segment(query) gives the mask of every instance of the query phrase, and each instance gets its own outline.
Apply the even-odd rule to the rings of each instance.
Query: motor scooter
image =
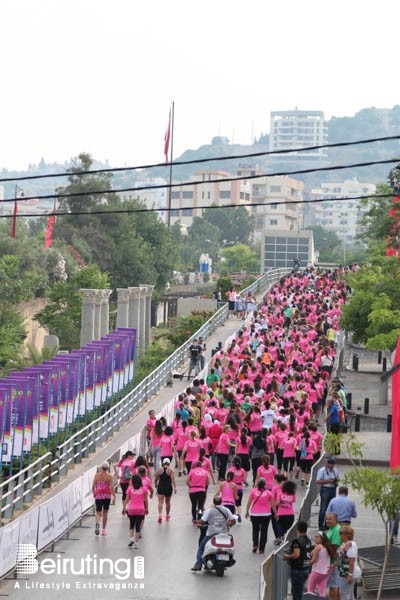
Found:
[[[206,543],[202,557],[202,561],[203,565],[206,570],[215,570],[217,576],[222,577],[227,568],[233,566],[236,562],[234,558],[234,553],[235,549],[233,536],[228,533],[220,533],[212,536]]]

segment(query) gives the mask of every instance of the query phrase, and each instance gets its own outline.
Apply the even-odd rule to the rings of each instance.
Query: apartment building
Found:
[[[232,175],[228,171],[212,170],[202,170],[196,171],[195,175],[190,178],[190,185],[181,185],[177,182],[173,182],[173,186],[171,192],[171,224],[180,221],[183,231],[192,225],[193,217],[197,216],[201,217],[204,209],[209,207],[213,204],[220,207],[225,205],[236,206],[251,202],[251,181],[243,180],[231,181]]]
[[[279,151],[290,151],[301,148],[324,145],[328,143],[328,126],[325,120],[323,111],[316,111],[298,110],[297,108],[293,111],[272,111],[270,117],[270,151],[274,152]],[[309,159],[312,158],[327,158],[327,153],[326,149],[322,148],[306,152],[293,152],[288,156],[286,153],[281,155],[282,159],[287,159],[295,156]]]
[[[362,208],[358,199],[361,196],[373,196],[376,192],[376,185],[374,184],[360,182],[355,178],[340,182],[330,182],[322,183],[320,188],[312,190],[311,198],[316,199],[325,200],[325,201],[314,203],[308,207],[306,221],[307,225],[319,225],[330,231],[335,232],[339,237],[347,242],[351,242],[359,232],[359,220],[362,213]]]

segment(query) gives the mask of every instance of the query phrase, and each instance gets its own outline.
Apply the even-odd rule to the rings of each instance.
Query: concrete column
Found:
[[[118,298],[116,327],[128,327],[128,319],[129,297],[128,288],[117,288]]]
[[[154,287],[153,285],[147,285],[146,302],[146,312],[145,335],[145,349],[150,345],[151,337],[151,306],[152,294]]]
[[[93,341],[94,337],[95,313],[95,305],[96,291],[98,290],[92,289],[79,289],[83,297],[82,305],[81,328],[81,337],[80,341],[81,347]]]
[[[128,327],[136,329],[138,337],[140,323],[139,322],[140,305],[141,287],[128,287],[129,295],[129,306]]]
[[[138,347],[140,355],[143,355],[145,351],[145,344],[146,336],[145,338],[146,320],[146,304],[147,286],[141,284],[140,289],[139,317],[139,340]]]
[[[106,336],[109,332],[109,298],[111,294],[111,290],[107,289],[102,289],[102,297],[100,311],[100,338]]]
[[[99,340],[101,336],[101,306],[102,302],[103,290],[97,289],[95,292],[94,318],[94,335],[93,340]]]

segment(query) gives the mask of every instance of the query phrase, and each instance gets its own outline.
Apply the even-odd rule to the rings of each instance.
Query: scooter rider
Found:
[[[221,496],[217,494],[214,496],[213,501],[214,506],[206,510],[199,521],[196,521],[198,525],[208,524],[206,535],[203,538],[199,544],[196,557],[196,561],[191,570],[194,571],[201,571],[202,567],[202,557],[204,549],[209,539],[214,535],[222,533],[228,533],[230,527],[236,523],[236,519],[229,509],[221,504],[222,502]]]

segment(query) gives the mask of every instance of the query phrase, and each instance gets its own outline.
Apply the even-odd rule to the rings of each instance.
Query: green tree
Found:
[[[219,231],[219,240],[221,244],[225,242],[238,242],[247,245],[251,245],[254,228],[254,218],[244,206],[236,207],[221,207],[207,208],[204,210],[203,217],[209,224],[215,226]],[[211,237],[207,235],[208,239]]]
[[[393,219],[389,213],[393,206],[393,191],[387,184],[379,184],[377,188],[376,194],[366,199],[360,200],[360,205],[363,209],[361,219],[360,217],[361,232],[360,236],[363,241],[368,244],[379,242],[384,242],[390,234],[393,223]]]
[[[174,237],[156,213],[147,210],[143,202],[131,198],[123,201],[115,194],[106,192],[111,190],[112,175],[101,173],[86,173],[91,169],[93,161],[89,154],[80,154],[78,163],[71,169],[68,186],[58,189],[60,208],[72,212],[82,213],[62,216],[58,218],[54,233],[55,238],[60,237],[89,264],[94,262],[101,271],[110,273],[110,283],[113,288],[133,286],[146,283],[155,285],[158,293],[162,293],[171,275],[177,261],[177,250]],[[77,194],[72,197],[67,194]]]
[[[49,297],[49,303],[39,312],[35,315],[34,319],[38,321],[40,325],[47,328],[50,333],[56,335],[59,339],[59,345],[61,349],[70,350],[80,347],[81,314],[82,308],[82,297],[80,289],[105,289],[109,288],[109,278],[107,274],[101,273],[96,265],[90,265],[75,272],[68,281],[55,283],[50,292]]]
[[[394,349],[400,329],[400,314],[397,307],[400,306],[400,266],[397,258],[388,259],[381,256],[381,264],[365,265],[356,273],[347,277],[348,282],[352,289],[350,300],[343,308],[342,312],[341,325],[345,330],[352,332],[354,342],[366,344],[367,348],[379,350]]]
[[[220,260],[215,268],[219,274],[224,275],[235,272],[245,271],[249,273],[258,271],[260,267],[260,257],[246,245],[239,243],[229,247],[223,248],[220,253]]]

